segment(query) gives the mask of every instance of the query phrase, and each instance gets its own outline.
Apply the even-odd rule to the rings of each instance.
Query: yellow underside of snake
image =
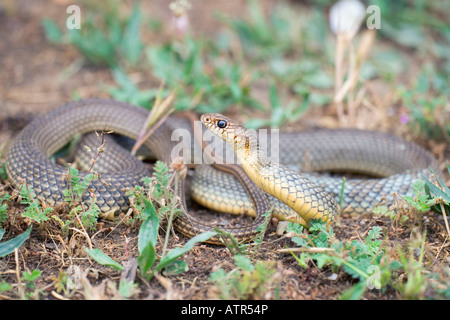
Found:
[[[220,227],[243,241],[251,240],[257,229],[264,221],[263,213],[273,207],[273,214],[280,219],[289,219],[307,224],[312,218],[333,221],[338,209],[337,199],[342,198],[342,207],[355,212],[369,211],[381,201],[391,201],[393,193],[411,194],[413,181],[428,173],[429,166],[439,172],[438,164],[431,154],[419,146],[384,133],[351,129],[279,133],[278,151],[281,164],[273,161],[265,154],[254,134],[239,123],[219,114],[202,115],[202,122],[206,127],[231,145],[241,165],[197,165],[192,183],[192,197],[213,210],[246,213],[257,217],[246,226]],[[136,140],[149,112],[141,108],[112,100],[90,99],[69,103],[37,118],[27,125],[9,145],[6,156],[6,170],[15,188],[25,183],[33,188],[38,198],[52,205],[63,201],[63,191],[67,186],[65,179],[67,168],[49,161],[49,157],[69,142],[75,134],[83,134],[105,128]],[[143,165],[124,154],[109,154],[107,146],[103,158],[111,158],[112,172],[102,173],[102,179],[94,181],[90,187],[95,192],[98,204],[102,211],[117,210],[127,210],[129,203],[124,191],[140,183],[140,179],[148,173]],[[173,161],[173,151],[179,142],[173,140],[173,132],[183,127],[188,134],[193,133],[189,121],[169,117],[144,144],[159,159],[169,164]],[[183,213],[175,222],[176,229],[188,236],[193,236],[214,227],[190,215],[185,200],[184,182],[182,178],[178,190]],[[342,178],[330,176],[318,176],[288,168],[294,166],[312,171],[353,172],[379,177],[370,179],[349,179],[341,191]],[[219,243],[220,238],[213,238],[208,242]],[[267,196],[258,187],[273,196]],[[189,143],[186,148],[194,148]]]

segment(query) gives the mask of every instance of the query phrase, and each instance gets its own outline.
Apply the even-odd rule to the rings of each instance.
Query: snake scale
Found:
[[[273,215],[281,219],[290,219],[305,223],[314,218],[332,221],[337,211],[336,203],[341,190],[342,178],[298,172],[294,167],[315,171],[354,172],[379,177],[371,179],[350,179],[346,182],[342,199],[343,208],[359,213],[368,211],[383,200],[392,201],[392,193],[411,194],[413,181],[428,173],[429,166],[439,173],[439,165],[431,154],[419,146],[384,133],[353,129],[317,130],[302,132],[280,132],[278,149],[281,165],[268,159],[253,136],[239,123],[218,114],[202,115],[202,120],[206,127],[232,145],[242,165],[197,165],[192,183],[192,198],[204,205],[215,210],[253,215],[257,217],[246,225],[221,227],[224,231],[232,233],[238,240],[249,241],[254,237],[256,230],[265,220],[263,213],[273,207]],[[6,169],[14,187],[19,188],[24,182],[33,188],[38,199],[52,205],[63,202],[63,191],[66,187],[67,168],[49,160],[50,156],[70,142],[74,135],[107,129],[133,139],[138,137],[149,112],[133,105],[106,99],[89,99],[69,103],[34,119],[11,141],[6,154]],[[112,157],[111,163],[118,164],[113,172],[102,173],[102,179],[94,180],[89,188],[95,192],[98,206],[104,212],[111,210],[127,211],[129,204],[124,191],[139,184],[142,177],[149,175],[142,163],[124,155]],[[176,144],[171,137],[174,129],[183,126],[189,131],[189,122],[169,117],[144,144],[159,159],[169,165],[172,161],[172,151]],[[181,205],[184,213],[175,220],[174,225],[180,232],[190,237],[214,227],[189,214],[185,198],[184,179],[180,179],[178,191]],[[220,243],[220,238],[212,238],[207,242]],[[275,196],[267,196],[259,188]],[[105,159],[109,150],[105,147]]]

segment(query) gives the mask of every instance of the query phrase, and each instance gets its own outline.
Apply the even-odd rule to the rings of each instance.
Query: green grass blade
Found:
[[[188,264],[183,260],[176,260],[171,263],[168,264],[165,268],[163,274],[166,276],[175,275],[180,274],[189,270]]]
[[[436,178],[441,188],[442,187],[444,189],[445,193],[446,193],[450,194],[450,190],[446,185],[444,181],[432,170],[434,169],[429,168],[429,169]],[[431,183],[431,182],[422,175],[426,180],[430,185]]]
[[[342,179],[341,189],[340,191],[339,204],[340,210],[344,209],[342,208],[343,198],[345,187],[346,180],[344,176]]]
[[[135,5],[131,16],[126,26],[122,40],[121,46],[122,52],[127,61],[132,65],[136,64],[140,58],[143,46],[140,34],[141,18],[141,12],[139,6]]]
[[[141,274],[145,277],[150,270],[154,264],[156,260],[156,251],[152,243],[148,242],[147,244],[142,250],[139,255],[137,259],[138,264]],[[151,276],[147,279],[149,280]]]
[[[366,285],[365,281],[361,281],[352,287],[344,291],[340,297],[341,300],[359,300],[365,292],[366,290]]]
[[[29,236],[32,229],[31,225],[25,232],[10,240],[2,243],[0,243],[0,257],[3,257],[13,252],[14,252],[15,249],[20,247],[25,241]]]
[[[169,264],[173,261],[177,259],[187,252],[193,248],[196,243],[205,241],[218,234],[216,233],[218,232],[211,231],[205,232],[198,235],[190,239],[183,247],[179,247],[175,248],[168,252],[168,253],[160,262],[155,268],[155,271],[159,271],[165,268]]]
[[[42,22],[42,26],[44,30],[45,35],[48,41],[52,42],[53,43],[60,43],[62,38],[62,33],[58,26],[53,20],[49,19],[44,19]]]
[[[125,268],[123,266],[104,253],[98,248],[92,249],[85,248],[86,253],[97,262],[102,265],[106,266],[119,271],[121,271]]]
[[[139,251],[141,254],[150,242],[154,248],[156,245],[159,228],[159,217],[153,204],[147,199],[143,198],[144,208],[142,213],[146,218],[140,227],[138,239],[138,245]]]
[[[426,185],[433,194],[438,197],[442,197],[442,198],[446,203],[450,203],[450,191],[448,194],[441,189],[435,185],[429,180],[424,176],[423,175],[423,179],[425,180]],[[442,185],[445,186],[445,184]]]

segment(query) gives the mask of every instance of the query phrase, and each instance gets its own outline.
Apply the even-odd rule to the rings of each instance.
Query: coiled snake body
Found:
[[[221,228],[244,241],[252,239],[257,229],[264,221],[263,213],[274,207],[274,215],[282,219],[291,219],[306,223],[314,217],[332,221],[337,209],[336,200],[339,196],[342,182],[341,178],[308,176],[272,162],[261,152],[256,141],[239,123],[218,114],[202,115],[203,124],[233,146],[243,166],[221,166],[221,172],[207,165],[198,166],[192,184],[194,199],[209,207],[234,212],[239,208],[248,214],[258,216],[252,222],[243,226]],[[392,193],[409,194],[414,180],[427,173],[429,166],[438,172],[438,164],[430,153],[418,146],[386,134],[359,130],[322,130],[300,133],[280,133],[280,162],[308,167],[313,171],[349,171],[385,177],[378,179],[350,179],[345,185],[342,205],[356,212],[368,211],[383,199],[391,197]],[[49,157],[69,142],[76,133],[81,134],[106,128],[133,139],[137,138],[148,114],[144,109],[117,101],[101,99],[88,99],[69,103],[35,119],[23,129],[11,143],[6,153],[6,170],[14,186],[19,187],[25,182],[33,188],[38,198],[52,205],[63,201],[63,191],[67,186],[66,178],[67,168],[49,161]],[[95,192],[98,206],[105,212],[113,209],[126,211],[129,205],[124,191],[139,184],[142,177],[148,175],[144,166],[135,161],[123,158],[114,161],[124,163],[116,171],[102,174],[102,179],[93,181],[90,187]],[[175,127],[168,118],[144,144],[159,159],[168,164],[173,160],[171,154],[176,143],[170,138]],[[184,213],[175,220],[176,229],[190,237],[214,227],[190,215],[185,202],[184,182],[182,178],[178,190]],[[257,185],[283,201],[269,199],[258,189]],[[211,238],[208,242],[219,243],[219,238]]]

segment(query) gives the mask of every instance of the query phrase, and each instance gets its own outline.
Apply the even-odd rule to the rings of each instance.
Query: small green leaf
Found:
[[[8,177],[6,170],[6,164],[4,163],[0,165],[0,180],[6,180]]]
[[[424,94],[424,93],[428,92],[429,88],[429,81],[427,75],[423,73],[421,73],[418,78],[416,87],[417,91]]]
[[[188,264],[183,260],[176,260],[170,263],[165,267],[163,272],[165,276],[180,274],[189,270]]]
[[[150,270],[154,264],[156,260],[156,251],[152,243],[148,242],[146,246],[143,248],[138,257],[137,260],[141,274],[145,277]]]
[[[258,118],[254,118],[249,120],[245,123],[245,126],[250,129],[258,129],[262,127],[270,126],[270,120]]]
[[[10,240],[2,243],[0,243],[0,258],[5,256],[13,252],[14,252],[15,249],[20,247],[29,236],[32,229],[32,225],[25,232]]]
[[[444,188],[445,190],[440,189],[440,188],[435,185],[424,176],[423,177],[425,180],[426,185],[433,194],[437,197],[442,197],[442,198],[446,203],[450,203],[450,189],[448,189],[442,181],[438,177],[439,181]]]
[[[140,34],[141,14],[139,7],[135,5],[131,16],[125,29],[123,38],[121,46],[122,46],[123,54],[129,63],[130,62],[133,66],[138,62],[143,46]]]
[[[241,255],[236,255],[234,256],[235,264],[236,266],[246,271],[253,272],[254,268],[253,264],[252,264],[250,259],[245,256]]]
[[[218,234],[214,231],[209,231],[200,234],[190,239],[182,248],[178,247],[171,250],[160,262],[156,267],[154,271],[158,271],[164,269],[168,264],[177,259],[187,252],[193,248],[196,243],[205,241]]]
[[[13,286],[9,284],[5,281],[1,281],[0,284],[0,292],[5,292],[10,290],[14,288]]]
[[[224,278],[225,280],[226,274],[226,273],[224,269],[221,268],[211,273],[208,279],[211,281],[215,282],[219,281],[223,281]]]
[[[279,108],[280,105],[278,95],[277,89],[274,83],[272,83],[270,88],[269,95],[270,103],[272,110]]]
[[[125,268],[123,266],[104,253],[98,248],[92,249],[85,248],[86,253],[91,257],[97,262],[102,265],[106,266],[119,271],[121,271]]]
[[[305,238],[299,237],[294,237],[291,239],[297,246],[302,247],[309,247],[308,243]]]
[[[41,275],[42,274],[40,270],[35,269],[31,271],[33,272],[23,271],[22,277],[25,281],[30,282],[32,282],[38,279]]]
[[[314,219],[310,221],[310,226],[309,231],[314,233],[315,232],[320,232],[327,233],[327,224],[321,220],[319,219]]]
[[[146,218],[142,224],[139,230],[138,243],[139,252],[142,253],[142,251],[150,242],[154,248],[155,247],[157,239],[159,228],[159,218],[155,208],[153,204],[147,199],[143,198],[144,208],[142,213]]]
[[[298,223],[290,222],[289,222],[287,227],[286,230],[288,232],[294,232],[298,234],[302,234],[304,229],[304,227]]]
[[[128,281],[125,279],[124,279],[120,281],[119,286],[119,290],[118,290],[120,295],[125,298],[129,298],[138,291],[136,287],[136,284],[132,281]]]
[[[291,251],[290,250],[290,254],[294,257],[301,267],[306,268],[308,267],[308,262],[310,259],[310,255],[305,253],[301,253],[300,257],[299,257],[296,255]]]
[[[48,19],[44,19],[42,22],[42,26],[44,30],[45,35],[47,39],[48,40],[53,43],[58,43],[61,41],[62,35],[61,31],[57,25],[53,20]]]
[[[278,106],[273,109],[272,108],[271,121],[271,127],[274,128],[280,128],[285,120],[286,118],[285,114],[285,110],[280,106]]]
[[[366,238],[366,242],[369,241],[371,241],[380,237],[381,236],[382,228],[378,226],[375,226],[371,229],[370,229]]]
[[[339,206],[341,209],[342,210],[343,197],[345,188],[346,178],[344,177],[343,176],[342,181],[340,193],[339,202]]]
[[[340,298],[342,300],[359,300],[362,296],[364,293],[366,289],[366,285],[365,281],[361,281],[352,287],[344,291]]]
[[[330,88],[332,87],[334,82],[333,81],[332,77],[324,71],[316,71],[318,72],[312,74],[307,77],[304,78],[304,82],[308,85],[318,88],[325,89]]]

